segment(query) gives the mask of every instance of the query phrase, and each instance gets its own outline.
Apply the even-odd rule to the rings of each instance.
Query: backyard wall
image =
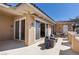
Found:
[[[77,32],[72,32],[68,31],[68,39],[71,44],[72,50],[78,53],[79,53],[79,38],[76,33]]]

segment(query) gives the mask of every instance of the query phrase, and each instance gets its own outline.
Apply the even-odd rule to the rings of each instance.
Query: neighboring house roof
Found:
[[[74,22],[72,21],[55,21],[58,22]]]
[[[44,14],[54,22],[57,23],[49,16],[37,6],[33,3],[29,3],[36,8],[41,12]],[[17,7],[21,5],[23,3],[19,3],[14,7]]]

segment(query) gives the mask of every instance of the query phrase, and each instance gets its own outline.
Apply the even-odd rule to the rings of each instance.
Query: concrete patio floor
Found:
[[[40,40],[40,41],[32,45],[26,47],[22,47],[15,49],[8,50],[0,52],[1,55],[59,55],[60,49],[61,44],[62,40],[60,37],[57,43],[56,43],[54,48],[46,49],[44,49],[44,40]]]
[[[0,41],[0,52],[3,51],[14,49],[25,47],[24,44],[24,42],[23,41],[13,40],[4,40]]]
[[[10,49],[10,50],[8,49],[4,51],[2,51],[0,52],[0,55],[78,55],[78,53],[75,53],[74,51],[73,52],[68,41],[67,38],[58,38],[58,42],[55,44],[54,48],[46,49],[44,48],[44,40],[41,40],[34,44],[29,46],[22,46],[18,48],[15,48],[15,49]],[[14,43],[13,46],[11,45],[12,47],[16,45]],[[9,46],[7,45],[8,47],[10,47],[10,45]],[[11,42],[10,44],[12,44]],[[6,45],[5,46],[6,46]],[[1,47],[1,46],[0,47]]]

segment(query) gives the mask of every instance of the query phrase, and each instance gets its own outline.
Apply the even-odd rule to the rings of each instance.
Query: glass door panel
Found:
[[[40,22],[38,21],[36,21],[36,40],[40,39]]]
[[[25,20],[22,20],[21,23],[21,40],[24,40],[25,38]]]
[[[15,38],[18,39],[19,39],[19,21],[16,21],[15,24]]]

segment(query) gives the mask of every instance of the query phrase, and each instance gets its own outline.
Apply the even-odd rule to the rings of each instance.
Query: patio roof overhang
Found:
[[[45,19],[51,23],[51,24],[55,24],[57,23],[44,12],[36,6],[33,4],[26,4],[29,6],[35,10],[36,10],[37,13],[41,15],[40,16],[44,17],[44,19]]]
[[[6,8],[6,7],[0,5],[0,14],[3,15],[4,14],[8,16],[14,16],[12,17],[17,16],[21,16],[21,13],[16,12],[16,10],[10,8]]]

